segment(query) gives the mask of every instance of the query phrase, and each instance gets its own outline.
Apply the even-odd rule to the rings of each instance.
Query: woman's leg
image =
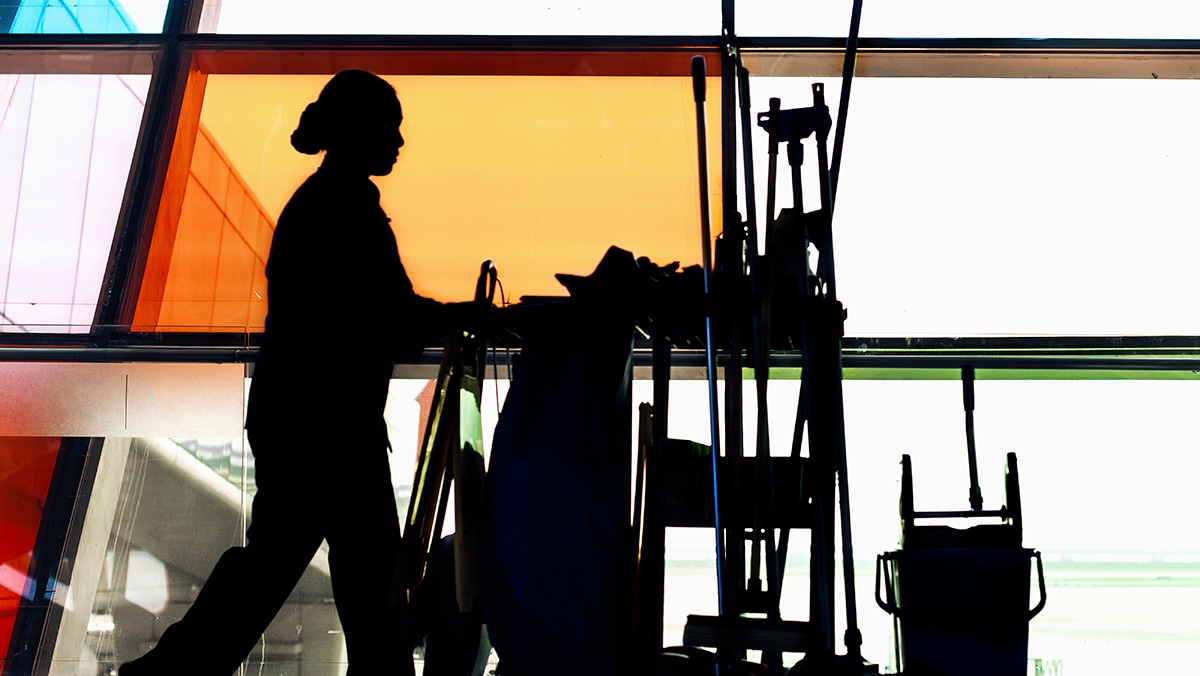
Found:
[[[346,642],[351,675],[364,672],[408,675],[413,673],[412,646],[405,645],[401,636],[404,606],[390,606],[388,602],[401,537],[399,519],[386,451],[381,447],[377,450],[369,447],[355,449],[358,460],[338,474],[342,490],[337,493],[332,511],[334,518],[326,535],[329,542],[329,561],[335,601]]]
[[[312,478],[315,473],[303,459],[306,454],[292,445],[259,435],[251,437],[256,459],[256,481],[258,489],[253,502],[252,521],[245,546],[228,549],[219,560],[184,618],[167,629],[150,654],[121,666],[120,676],[139,676],[143,674],[202,674],[206,676],[234,673],[285,602],[323,540],[327,514],[322,506],[322,491]]]

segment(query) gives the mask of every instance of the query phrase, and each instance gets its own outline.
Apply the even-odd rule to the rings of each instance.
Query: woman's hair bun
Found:
[[[290,136],[291,145],[299,152],[309,155],[315,155],[326,149],[330,131],[327,117],[324,113],[323,108],[319,100],[308,105],[302,113],[297,127]]]
[[[347,69],[339,72],[324,86],[317,100],[307,106],[302,113],[297,127],[290,137],[292,146],[301,153],[312,155],[328,150],[346,130],[370,120],[371,111],[378,108],[381,102],[390,100],[398,104],[394,88],[385,80],[370,72],[356,69]]]

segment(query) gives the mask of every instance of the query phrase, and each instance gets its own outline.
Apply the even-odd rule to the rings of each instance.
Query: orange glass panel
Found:
[[[685,56],[600,55],[590,72],[582,55],[571,53],[536,62],[534,55],[504,54],[489,62],[474,55],[458,65],[464,71],[519,72],[519,64],[540,74],[388,75],[403,103],[405,145],[393,174],[376,178],[408,271],[419,293],[448,301],[470,298],[481,260],[494,259],[507,297],[565,294],[554,273],[589,273],[611,244],[661,263],[695,264],[701,257],[695,105]],[[164,245],[155,251],[167,271],[160,291],[143,281],[136,322],[163,330],[260,330],[265,312],[265,279],[261,276],[275,219],[297,187],[321,162],[292,150],[288,139],[304,107],[316,98],[329,73],[295,75],[230,73],[206,74],[192,149],[177,139],[166,194],[183,191],[176,216],[161,207],[154,239],[174,237],[168,256]],[[716,77],[709,80],[707,107],[711,204],[720,205],[720,110]],[[253,63],[223,52],[216,57],[197,56],[197,63],[212,71],[250,70]],[[385,67],[411,72],[413,63],[387,55],[347,64],[336,58],[338,67]],[[720,231],[720,213],[713,212],[713,233]],[[174,167],[186,157],[186,177]],[[336,308],[328,308],[324,315],[336,319]]]
[[[8,651],[17,611],[28,586],[26,579],[35,542],[42,518],[42,512],[61,443],[59,438],[9,438],[0,438],[0,668]]]
[[[266,312],[266,285],[264,269],[273,227],[263,209],[211,135],[199,124],[200,106],[204,95],[205,77],[194,73],[190,80],[158,213],[152,243],[133,324],[135,330],[235,331],[261,330]]]
[[[155,215],[155,224],[147,256],[141,267],[139,297],[131,322],[134,330],[153,330],[159,326],[167,278],[171,268],[181,208],[189,178],[194,145],[197,134],[200,109],[203,99],[206,76],[194,69],[189,75],[171,151],[166,176]]]
[[[188,179],[176,236],[176,246],[167,279],[160,322],[170,325],[187,326],[207,326],[211,324],[222,231],[222,214],[209,195],[192,175]],[[198,142],[196,157],[204,154]]]

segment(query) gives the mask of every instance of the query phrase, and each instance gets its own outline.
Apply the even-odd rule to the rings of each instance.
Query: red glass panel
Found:
[[[61,443],[59,438],[10,438],[0,438],[0,667],[7,653],[17,611],[23,596],[29,594],[28,568],[41,520],[42,512]]]

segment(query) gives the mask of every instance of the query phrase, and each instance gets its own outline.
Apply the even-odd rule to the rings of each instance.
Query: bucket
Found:
[[[876,575],[876,599],[881,608],[895,617],[898,635],[899,660],[904,676],[1023,676],[1027,673],[1029,621],[1045,606],[1045,586],[1040,552],[1020,547],[971,546],[903,549],[878,555]],[[1036,558],[1040,599],[1032,611],[1029,607],[1031,562]],[[879,597],[881,577],[886,581],[886,599]]]

